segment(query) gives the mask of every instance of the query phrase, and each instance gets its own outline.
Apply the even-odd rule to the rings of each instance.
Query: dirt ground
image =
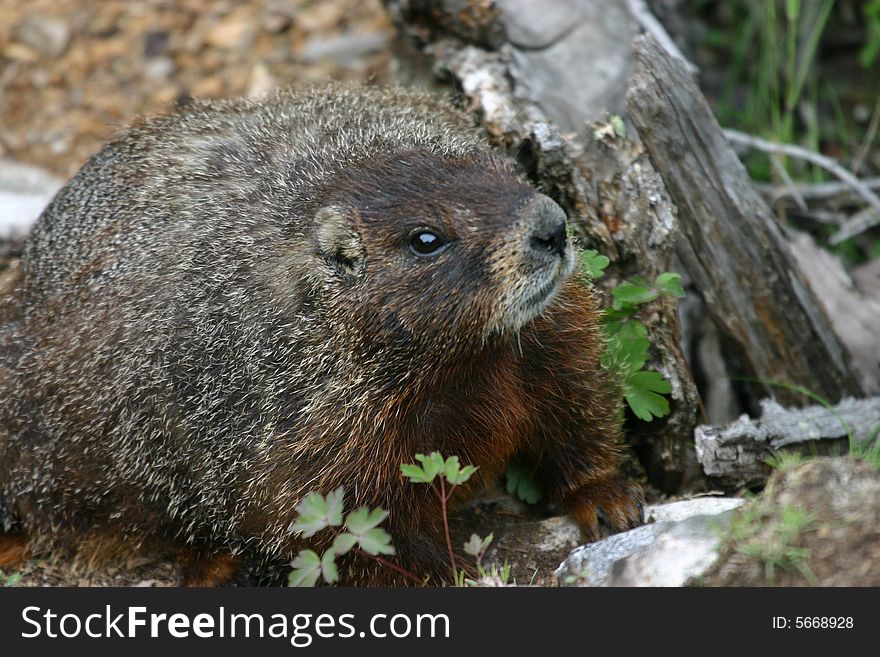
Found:
[[[42,166],[64,177],[70,176],[110,137],[136,117],[164,113],[195,98],[224,98],[268,93],[273,89],[335,79],[383,83],[387,80],[391,23],[379,0],[273,0],[251,1],[219,0],[146,0],[137,2],[82,0],[0,0],[0,156]]]

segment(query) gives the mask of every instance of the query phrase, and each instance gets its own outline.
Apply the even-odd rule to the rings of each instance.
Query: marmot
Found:
[[[469,119],[446,103],[415,92],[332,86],[263,100],[199,103],[174,115],[144,121],[104,147],[68,182],[40,217],[26,246],[16,287],[0,307],[0,505],[7,563],[22,550],[78,550],[94,557],[161,541],[179,547],[190,563],[189,583],[222,583],[242,563],[288,562],[305,544],[291,528],[295,505],[309,492],[346,487],[346,506],[384,507],[399,564],[437,584],[450,579],[438,501],[428,488],[404,481],[399,466],[434,450],[480,467],[460,496],[500,476],[513,457],[528,459],[545,491],[595,537],[598,516],[620,531],[641,521],[640,490],[620,476],[621,395],[600,364],[599,309],[589,286],[572,275],[574,259],[562,208],[524,182],[511,164],[485,144]],[[346,554],[339,568],[347,584],[402,584],[391,570]]]

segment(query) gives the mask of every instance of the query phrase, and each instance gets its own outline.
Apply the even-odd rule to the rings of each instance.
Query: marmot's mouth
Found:
[[[486,336],[516,332],[540,315],[553,301],[556,295],[573,270],[575,260],[573,251],[569,246],[562,257],[544,265],[536,271],[520,280],[518,284],[511,288],[503,298],[495,316],[486,331]]]
[[[573,255],[570,251],[557,268],[546,281],[540,284],[535,291],[527,294],[521,303],[519,311],[520,326],[524,325],[539,315],[545,308],[551,304],[556,294],[573,270],[574,264]]]
[[[565,277],[558,275],[546,283],[536,292],[527,299],[523,305],[525,311],[534,308],[539,312],[547,305],[548,305],[553,293],[559,286]]]

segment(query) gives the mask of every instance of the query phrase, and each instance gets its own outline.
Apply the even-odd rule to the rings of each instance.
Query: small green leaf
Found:
[[[321,570],[324,581],[328,584],[335,584],[339,579],[338,570],[335,562],[336,552],[331,548],[324,553],[321,559]]]
[[[335,537],[332,546],[333,551],[338,555],[342,555],[351,550],[351,548],[355,546],[357,542],[357,538],[351,534],[347,533],[341,533]]]
[[[463,548],[465,553],[475,557],[480,557],[486,550],[494,539],[494,536],[491,532],[487,537],[482,538],[476,534],[471,534],[470,539],[464,544]]]
[[[421,466],[413,464],[403,464],[401,467],[402,474],[414,483],[430,483],[444,470],[445,462],[439,452],[432,452],[430,455],[416,454],[415,459],[421,463]]]
[[[339,487],[326,496],[327,510],[327,524],[330,526],[338,526],[342,524],[343,507],[344,499],[344,487]]]
[[[629,319],[621,323],[617,333],[621,340],[627,341],[642,338],[647,338],[647,328],[642,322],[636,319]]]
[[[655,287],[661,292],[674,297],[681,298],[685,297],[685,292],[681,284],[681,275],[676,273],[666,272],[659,275],[655,282]]]
[[[626,128],[624,120],[621,116],[617,115],[613,115],[609,117],[609,122],[613,128],[617,136],[621,138],[626,138]]]
[[[391,536],[381,528],[377,527],[369,530],[363,534],[357,537],[360,548],[369,554],[374,555],[384,554],[389,555],[395,554],[395,550],[391,543]]]
[[[644,421],[650,421],[655,417],[663,417],[669,413],[669,404],[667,399],[660,394],[669,394],[672,389],[671,384],[663,378],[659,372],[649,371],[641,371],[634,373],[627,377],[622,386],[625,399],[635,415]]]
[[[413,483],[430,483],[433,479],[433,477],[429,477],[420,466],[413,464],[401,464],[401,473]]]
[[[534,480],[530,471],[522,463],[514,462],[509,465],[506,472],[506,489],[508,493],[516,494],[518,498],[530,504],[534,504],[540,501],[543,496],[543,491]]]
[[[443,471],[443,475],[452,485],[459,485],[467,481],[477,468],[470,465],[461,469],[458,456],[451,456],[446,460]]]
[[[445,460],[441,474],[448,479],[449,475],[456,476],[460,469],[460,462],[457,456],[450,456]]]
[[[295,587],[311,587],[315,585],[321,574],[321,559],[313,550],[304,550],[299,552],[291,564],[293,569],[288,578],[288,586]]]
[[[432,478],[432,479],[442,472],[446,464],[445,461],[439,452],[435,451],[427,456],[418,453],[415,457],[421,464],[426,474]]]
[[[361,507],[349,513],[346,518],[346,527],[354,535],[360,535],[377,526],[387,517],[388,513],[380,508],[371,510],[366,507]]]
[[[657,298],[658,294],[655,290],[648,286],[635,283],[630,280],[619,285],[612,290],[615,309],[620,309],[626,306],[634,306],[643,304],[652,301]]]
[[[450,480],[450,482],[456,485],[460,485],[464,483],[469,480],[472,475],[478,470],[478,466],[468,465],[460,470],[456,477]]]
[[[294,531],[302,532],[302,536],[307,538],[327,527],[340,525],[342,521],[342,510],[344,494],[344,489],[340,487],[330,493],[326,499],[318,493],[309,493],[296,505],[295,509],[299,515],[293,526]]]
[[[610,263],[610,259],[594,250],[585,250],[580,252],[581,269],[585,275],[594,280],[600,278],[604,275],[604,271]]]
[[[22,577],[21,572],[14,572],[8,575],[0,571],[0,580],[3,580],[5,577],[4,587],[17,587],[21,581]]]
[[[478,556],[480,553],[480,547],[482,543],[482,539],[476,533],[471,534],[470,538],[463,546],[464,553],[474,556]]]
[[[606,332],[613,332],[615,325],[622,324],[634,314],[636,308],[632,306],[628,306],[625,308],[621,308],[617,309],[613,307],[609,307],[604,310],[602,320],[606,328]]]
[[[621,378],[626,379],[632,374],[639,371],[647,361],[649,356],[648,351],[650,344],[646,337],[630,337],[625,339],[619,336],[611,343],[617,352],[616,360],[620,370],[620,374]]]

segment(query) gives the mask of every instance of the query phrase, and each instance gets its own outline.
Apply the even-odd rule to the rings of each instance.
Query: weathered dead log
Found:
[[[792,232],[791,241],[792,253],[801,271],[825,309],[837,334],[852,355],[855,372],[859,375],[863,387],[869,395],[880,393],[880,288],[874,283],[873,289],[867,286],[861,291],[838,258],[831,253],[817,245],[809,234]]]
[[[832,409],[817,405],[799,409],[786,409],[770,399],[761,402],[762,412],[760,419],[751,419],[746,416],[727,426],[698,426],[695,433],[697,455],[706,474],[719,485],[729,490],[763,485],[772,470],[766,461],[779,450],[796,449],[805,453],[846,453],[849,447],[850,434],[855,442],[861,445],[877,439],[877,433],[880,428],[880,396],[864,400],[844,399]]]
[[[636,67],[627,97],[628,113],[678,208],[681,233],[676,249],[722,336],[734,348],[740,371],[736,375],[802,385],[828,399],[836,400],[845,395],[863,395],[862,385],[853,371],[851,358],[791,256],[790,249],[773,214],[754,187],[743,165],[730,147],[700,90],[682,63],[672,59],[649,35],[634,40]],[[793,402],[801,397],[782,388],[767,388],[766,394]]]
[[[408,54],[397,61],[397,70],[408,83],[427,80],[426,70],[447,83],[458,95],[458,100],[475,114],[492,141],[516,159],[531,180],[564,207],[585,244],[613,260],[601,285],[606,289],[636,273],[651,278],[671,268],[677,226],[676,211],[661,180],[638,143],[620,136],[609,125],[593,123],[599,117],[594,103],[580,114],[572,114],[578,103],[560,103],[558,99],[588,97],[594,90],[587,85],[595,57],[581,56],[583,47],[596,45],[583,35],[617,15],[625,27],[604,34],[630,34],[633,28],[621,2],[566,2],[578,10],[559,22],[564,13],[543,11],[534,3],[505,0],[494,5],[501,13],[486,11],[486,0],[387,0],[401,34],[400,51]],[[700,475],[691,443],[699,401],[690,371],[680,347],[679,322],[675,303],[663,298],[647,306],[640,317],[647,325],[652,344],[652,367],[660,370],[673,385],[670,416],[645,424],[631,417],[629,430],[653,484],[666,491],[674,491],[691,476]],[[621,65],[619,91],[624,88],[628,66]],[[579,131],[560,133],[559,124]],[[536,11],[545,17],[527,18]],[[577,62],[576,75],[569,69]]]

